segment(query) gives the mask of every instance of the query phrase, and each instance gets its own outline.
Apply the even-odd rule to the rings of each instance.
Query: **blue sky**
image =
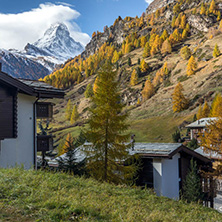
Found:
[[[126,16],[131,16],[135,17],[136,15],[140,16],[147,8],[149,0],[68,0],[60,2],[56,1],[28,0],[8,0],[10,1],[0,0],[1,5],[0,10],[0,48],[15,48],[22,49],[27,42],[31,43],[41,37],[46,29],[53,23],[58,21],[63,22],[67,25],[73,38],[85,45],[89,41],[93,31],[102,31],[104,26],[106,25],[110,26],[119,15],[123,18]]]

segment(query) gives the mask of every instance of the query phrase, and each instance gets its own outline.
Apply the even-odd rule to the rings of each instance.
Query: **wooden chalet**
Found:
[[[22,164],[26,169],[30,168],[36,164],[36,155],[37,151],[47,150],[50,148],[50,141],[52,141],[52,137],[38,137],[36,131],[36,118],[52,118],[52,104],[39,101],[43,99],[64,98],[64,92],[61,90],[46,84],[47,83],[32,80],[16,79],[1,71],[1,64],[0,66],[0,167],[11,167]]]

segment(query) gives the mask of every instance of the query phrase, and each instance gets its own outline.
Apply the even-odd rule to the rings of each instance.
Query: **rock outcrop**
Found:
[[[166,6],[172,3],[177,2],[177,0],[155,0],[151,3],[150,4],[146,10],[146,14],[150,14],[154,12],[158,9]]]
[[[188,22],[190,26],[198,30],[199,31],[204,32],[208,32],[210,26],[212,25],[213,21],[211,18],[198,15],[190,15],[188,18]]]

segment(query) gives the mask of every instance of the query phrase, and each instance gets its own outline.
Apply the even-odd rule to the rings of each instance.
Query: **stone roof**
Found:
[[[22,79],[18,79],[18,80],[27,85],[35,90],[45,90],[53,92],[63,92],[63,90],[56,88],[44,82],[35,80]]]
[[[198,148],[194,151],[210,159],[221,160],[222,160],[222,154],[219,154],[215,151],[208,150],[204,150],[204,148],[202,147],[200,147]]]
[[[209,118],[202,118],[186,126],[186,128],[205,128],[206,126],[211,124],[211,122],[217,120],[217,117],[213,117]]]
[[[130,155],[139,154],[145,154],[162,155],[168,155],[170,154],[182,145],[183,144],[177,143],[135,143],[133,149],[130,149]]]

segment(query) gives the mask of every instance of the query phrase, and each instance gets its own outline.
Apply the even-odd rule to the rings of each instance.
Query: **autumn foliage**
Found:
[[[188,108],[189,103],[188,99],[184,96],[183,91],[184,90],[183,87],[180,82],[176,85],[176,86],[172,95],[173,111],[174,112],[180,112]]]

